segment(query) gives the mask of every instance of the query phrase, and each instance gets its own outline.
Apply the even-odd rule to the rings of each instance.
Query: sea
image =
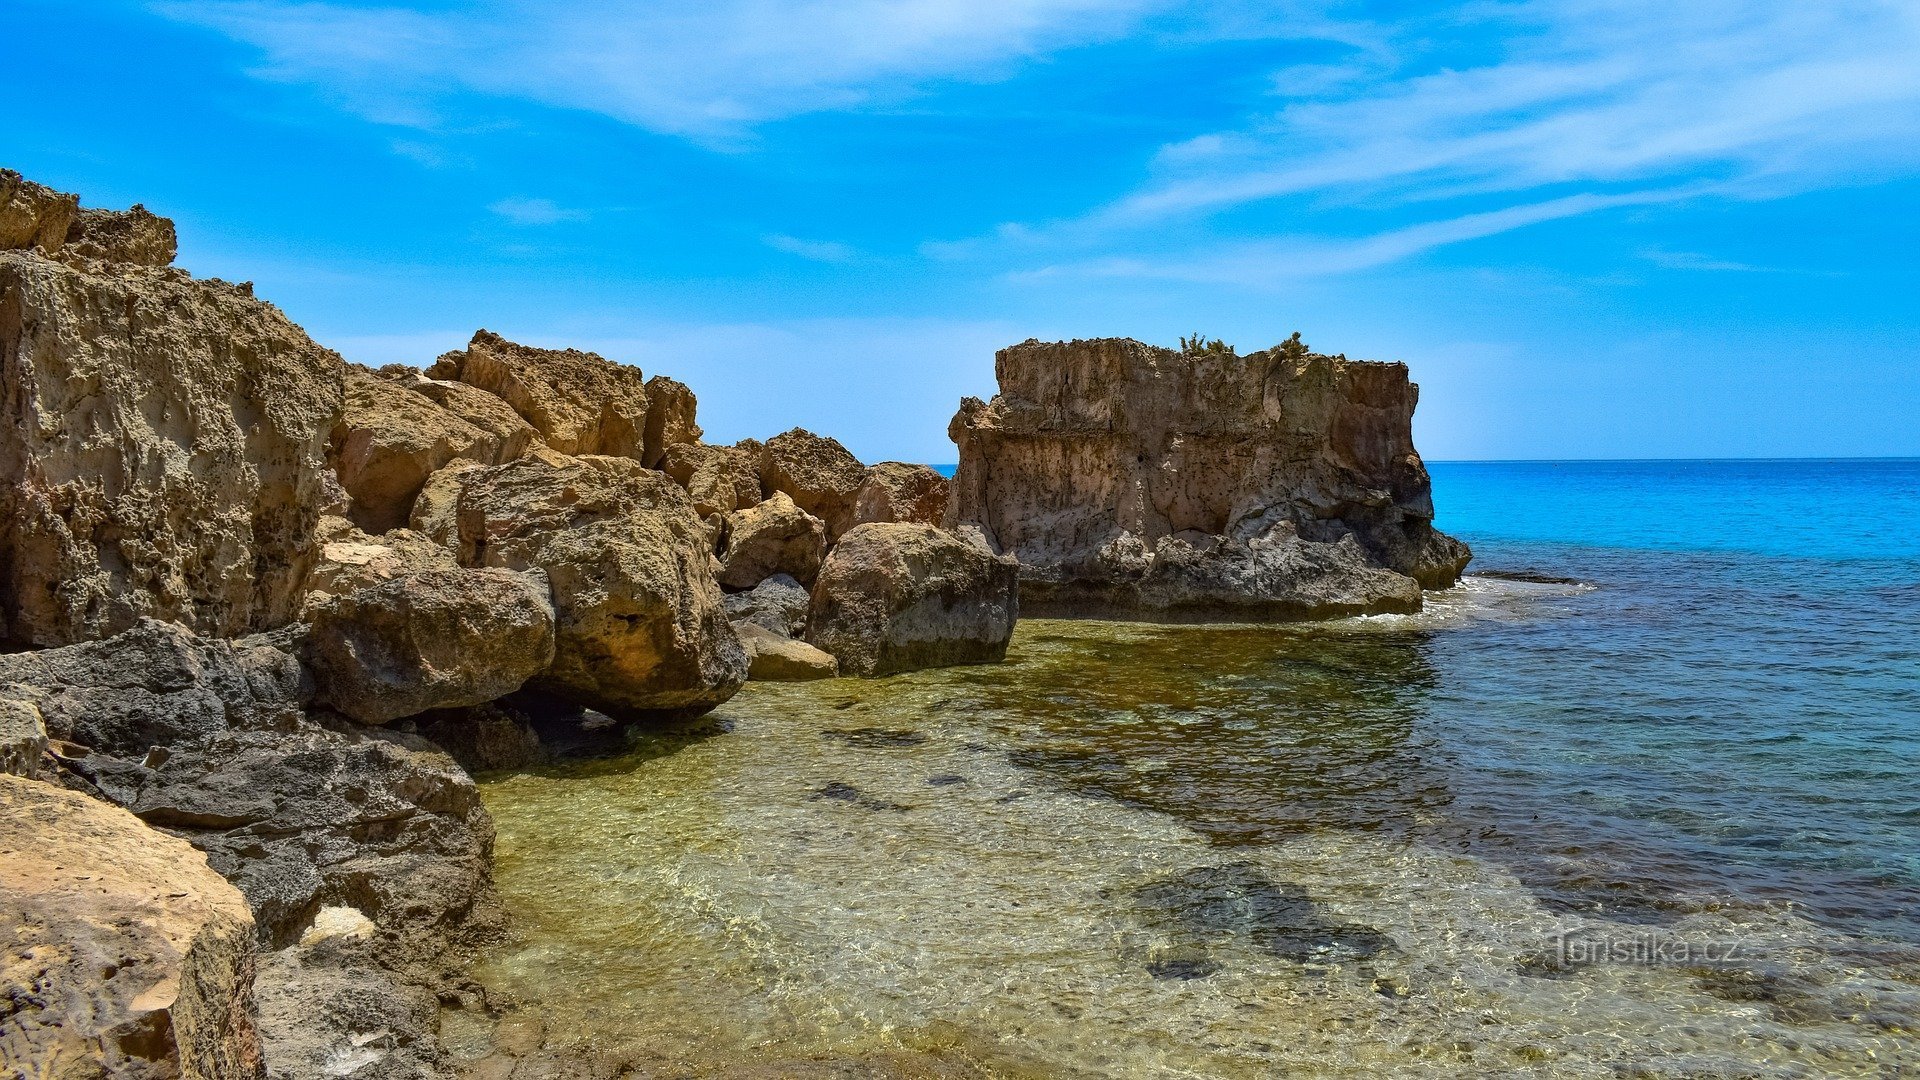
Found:
[[[497,875],[516,935],[479,970],[495,1001],[540,1017],[548,1044],[669,1064],[691,1075],[956,1075],[1062,1077],[1476,1076],[1715,1077],[1920,1076],[1920,460],[1432,463],[1439,526],[1473,545],[1468,577],[1414,614],[1273,627],[1023,620],[1004,664],[805,684],[750,684],[696,730],[634,737],[625,753],[481,779],[499,830]]]

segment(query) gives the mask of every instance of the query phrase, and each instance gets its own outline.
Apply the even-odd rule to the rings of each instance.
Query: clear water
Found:
[[[747,687],[704,736],[642,739],[631,756],[487,780],[483,791],[500,827],[498,879],[518,920],[519,941],[483,968],[489,986],[543,1016],[553,1045],[629,1049],[715,1071],[806,1056],[863,1061],[906,1051],[992,1075],[1248,1077],[1278,1075],[1891,1076],[1920,1064],[1920,462],[1435,464],[1442,526],[1474,543],[1476,570],[1566,581],[1480,576],[1431,599],[1426,613],[1307,627],[1181,627],[1037,621],[1022,623],[1007,664],[861,681]]]

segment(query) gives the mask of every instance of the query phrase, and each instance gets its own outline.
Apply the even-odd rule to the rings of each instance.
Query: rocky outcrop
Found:
[[[833,543],[853,525],[855,495],[866,477],[865,467],[835,439],[819,436],[798,427],[767,441],[757,448],[758,470],[765,493],[783,492],[801,508],[825,522],[828,543]]]
[[[742,644],[750,659],[749,678],[756,681],[804,681],[834,677],[837,673],[837,662],[833,656],[811,645],[773,632],[754,623],[741,623],[736,626]]]
[[[32,779],[38,774],[42,758],[48,748],[46,727],[37,707],[28,701],[0,699],[0,774],[16,775]]]
[[[757,506],[727,515],[718,579],[722,586],[736,590],[749,589],[775,574],[784,574],[807,586],[815,579],[826,551],[825,526],[820,519],[800,509],[785,493],[777,492]]]
[[[108,636],[152,615],[214,634],[236,635],[280,625],[293,617],[313,554],[312,531],[323,499],[324,449],[342,405],[343,362],[242,286],[194,279],[182,271],[136,263],[81,259],[71,264],[27,250],[0,250],[0,619],[0,641],[14,646],[49,646]],[[62,211],[15,179],[0,179],[0,239],[43,247]],[[87,224],[81,235],[105,256],[117,250],[110,230]],[[126,240],[141,258],[159,258],[144,241]]]
[[[65,241],[74,218],[78,215],[78,197],[29,181],[13,170],[0,169],[0,250],[32,250],[44,255],[50,255],[59,249]]]
[[[430,475],[457,458],[484,464],[498,464],[503,440],[445,409],[423,394],[415,393],[398,379],[384,378],[362,368],[350,367],[346,374],[344,412],[331,434],[329,455],[340,480],[351,499],[349,517],[360,529],[377,534],[406,525],[416,497]]]
[[[187,843],[152,830],[122,809],[46,784],[0,775],[0,951],[0,984],[8,989],[0,1018],[0,1056],[10,1077],[247,1080],[263,1075],[260,1042],[252,1017],[255,952],[254,924],[244,898]]]
[[[177,253],[177,235],[173,223],[136,204],[127,211],[118,211],[90,208],[80,210],[70,225],[61,251],[63,255],[82,259],[156,267],[170,266]]]
[[[747,660],[725,616],[705,533],[684,491],[664,475],[621,457],[590,456],[560,461],[529,459],[462,474],[458,510],[460,554],[465,565],[546,570],[557,617],[556,652],[552,666],[533,685],[611,715],[667,717],[700,713],[728,699],[746,677]]]
[[[777,574],[767,578],[749,590],[726,595],[724,602],[727,617],[736,627],[743,622],[755,624],[784,637],[799,638],[802,633],[810,600],[809,591],[791,576]]]
[[[888,522],[940,525],[944,520],[950,497],[949,481],[928,465],[897,462],[883,462],[870,467],[855,494],[853,512],[853,523]]]
[[[930,667],[995,662],[1003,659],[1019,612],[1017,566],[1011,559],[997,557],[945,531],[922,525],[874,523],[853,528],[830,552],[812,592],[805,640],[835,657],[841,674],[872,676]]]
[[[750,508],[762,500],[757,450],[693,443],[670,445],[664,453],[659,467],[687,491],[698,515],[703,518]]]
[[[544,573],[491,569],[425,569],[328,599],[314,608],[302,655],[317,684],[320,701],[362,724],[381,724],[427,711],[478,705],[509,694],[547,668],[554,658],[554,616]]]
[[[466,350],[445,353],[425,373],[429,379],[458,381],[483,389],[505,401],[554,450],[562,454],[630,457],[650,467],[657,466],[669,446],[697,441],[701,432],[694,422],[695,401],[690,389],[670,379],[644,380],[641,370],[584,351],[542,349],[516,344],[483,329],[475,334]]]
[[[1418,608],[1420,589],[1451,586],[1470,557],[1466,546],[1434,529],[1429,477],[1412,443],[1411,420],[1418,393],[1402,364],[1363,362],[1310,353],[1297,337],[1277,348],[1243,357],[1221,349],[1177,352],[1122,338],[1049,344],[1031,341],[1000,351],[995,362],[1001,392],[990,403],[968,398],[949,428],[961,454],[948,520],[1018,559],[1026,612],[1168,619],[1302,618]]]
[[[440,542],[408,529],[394,529],[375,537],[357,529],[346,518],[323,517],[315,531],[319,556],[307,578],[301,614],[303,620],[310,620],[316,607],[333,597],[388,582],[418,570],[456,568],[457,541]]]

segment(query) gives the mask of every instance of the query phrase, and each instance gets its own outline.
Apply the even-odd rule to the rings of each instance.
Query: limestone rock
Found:
[[[187,843],[154,831],[123,810],[51,785],[0,775],[0,906],[0,984],[10,988],[10,1003],[0,1027],[0,1056],[13,1076],[137,1079],[181,1077],[245,1080],[263,1075],[260,1045],[251,1014],[255,964],[253,920],[242,896]]]
[[[948,480],[928,465],[897,462],[883,462],[870,467],[854,496],[853,523],[894,522],[939,525],[944,520],[949,499]]]
[[[324,496],[325,446],[342,404],[343,363],[245,287],[195,279],[176,269],[90,262],[80,269],[27,251],[0,251],[0,472],[0,641],[15,646],[50,646],[112,635],[146,615],[181,622],[209,634],[232,636],[280,625],[294,616],[313,553],[312,532]]]
[[[820,519],[800,509],[787,495],[778,492],[757,506],[728,515],[718,581],[729,589],[749,589],[775,574],[785,574],[808,586],[815,578],[826,552],[825,526]]]
[[[750,658],[749,679],[760,681],[802,681],[834,677],[837,673],[837,662],[833,656],[808,644],[775,633],[755,623],[743,622],[735,625],[742,644]]]
[[[417,494],[409,514],[408,524],[411,531],[451,553],[458,552],[458,499],[462,484],[462,474],[468,470],[483,467],[480,463],[467,460],[456,460],[429,475]]]
[[[541,753],[541,739],[528,718],[508,701],[495,701],[464,708],[435,710],[414,718],[418,733],[443,749],[471,774],[521,767],[539,761]]]
[[[866,476],[866,469],[846,448],[833,438],[824,438],[799,427],[773,438],[759,448],[759,471],[765,492],[784,492],[802,509],[824,521],[829,544],[833,543],[853,525],[855,495]]]
[[[996,557],[950,533],[925,525],[874,523],[855,527],[830,551],[813,590],[807,622],[807,641],[836,657],[841,673],[872,676],[930,667],[1003,660],[1018,613],[1017,565],[1010,559]]]
[[[737,629],[741,623],[753,623],[784,637],[799,638],[803,630],[810,600],[808,590],[795,579],[785,574],[774,574],[747,591],[725,595],[724,603],[727,616]]]
[[[1173,619],[1302,617],[1418,607],[1418,587],[1452,585],[1471,554],[1464,545],[1433,529],[1430,482],[1410,436],[1417,391],[1404,366],[1313,354],[1296,339],[1255,355],[1176,352],[1125,339],[1019,344],[997,354],[1000,394],[990,403],[968,398],[948,429],[961,450],[950,503],[953,524],[1019,560],[1024,605],[1029,614],[1090,614]]]
[[[30,701],[0,697],[0,774],[18,775],[31,779],[36,776],[48,744],[44,722],[37,706]]]
[[[500,397],[555,451],[569,455],[603,455],[643,459],[649,420],[649,398],[641,370],[584,351],[542,349],[516,344],[483,329],[475,334],[466,350],[447,353],[425,372],[429,378],[464,382]]]
[[[410,369],[401,381],[405,388],[424,397],[449,413],[484,433],[488,439],[488,453],[467,455],[482,464],[497,464],[516,459],[533,451],[540,439],[538,433],[503,400],[479,388],[461,382],[432,380]]]
[[[115,211],[90,208],[79,211],[68,229],[61,255],[85,259],[158,267],[171,266],[177,253],[177,234],[172,220],[153,214],[142,205],[136,204],[127,211]]]
[[[544,573],[489,569],[421,569],[393,580],[333,597],[316,606],[302,656],[313,673],[321,701],[360,723],[379,724],[427,711],[477,705],[512,692],[551,663],[554,655],[554,617]]]
[[[640,462],[651,468],[661,468],[666,453],[673,447],[699,443],[702,432],[695,420],[697,401],[692,391],[685,385],[671,378],[657,375],[647,381],[648,417]]]
[[[78,214],[78,197],[26,180],[20,173],[0,168],[0,250],[33,249],[44,255],[53,253],[64,243],[73,220]]]
[[[458,516],[462,560],[466,565],[546,570],[557,616],[556,655],[552,666],[534,685],[615,716],[695,714],[727,700],[745,678],[747,662],[724,612],[703,527],[684,492],[667,477],[624,458],[589,456],[559,461],[528,459],[463,474]]]
[[[449,546],[407,529],[395,529],[374,537],[358,529],[344,518],[322,517],[315,534],[320,554],[307,580],[301,615],[302,621],[311,620],[314,608],[332,597],[390,581],[417,570],[456,567],[457,539]]]
[[[330,456],[339,479],[351,498],[350,518],[360,529],[377,534],[406,525],[417,494],[432,473],[459,457],[490,465],[500,460],[501,440],[393,379],[384,378],[357,366],[347,368],[344,410],[330,437]]]
[[[761,501],[762,494],[757,462],[757,451],[698,443],[684,443],[669,446],[664,453],[659,467],[688,492],[697,514],[704,519],[714,514],[726,514],[752,507]]]

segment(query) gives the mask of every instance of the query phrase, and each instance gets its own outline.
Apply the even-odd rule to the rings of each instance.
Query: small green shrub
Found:
[[[1223,355],[1228,356],[1236,355],[1234,347],[1219,339],[1207,340],[1203,335],[1196,332],[1193,336],[1180,338],[1180,349],[1182,353],[1191,356]]]

